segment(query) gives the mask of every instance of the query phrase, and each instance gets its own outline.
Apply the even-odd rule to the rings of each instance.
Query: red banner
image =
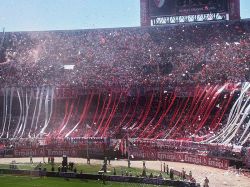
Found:
[[[214,167],[222,169],[228,169],[229,164],[228,160],[224,159],[213,158],[211,157],[206,156],[198,155],[184,153],[180,153],[160,152],[149,152],[132,151],[130,154],[134,156],[135,159],[140,159],[157,160],[161,160],[177,162],[182,162],[194,164],[207,166]]]
[[[21,149],[15,149],[14,152],[14,157],[27,157],[31,156],[35,157],[44,156],[60,156],[65,155],[75,157],[79,156],[78,155],[78,150],[73,148],[74,149],[54,148],[49,148],[45,149],[41,148],[25,148]]]

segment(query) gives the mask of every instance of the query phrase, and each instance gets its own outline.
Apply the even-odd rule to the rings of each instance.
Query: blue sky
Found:
[[[0,28],[1,30],[4,26],[6,31],[24,31],[28,30],[32,31],[37,30],[65,30],[74,29],[97,28],[124,27],[140,26],[140,8],[139,6],[140,0],[0,0]],[[241,0],[241,18],[250,18],[250,0]]]

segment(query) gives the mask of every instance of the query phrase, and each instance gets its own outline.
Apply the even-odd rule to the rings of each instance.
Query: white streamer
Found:
[[[7,119],[8,111],[8,96],[9,90],[7,87],[4,91],[4,110],[3,123],[2,134],[1,132],[0,138],[2,138],[4,134],[5,130],[6,123]]]
[[[45,87],[42,87],[39,100],[39,104],[37,118],[36,122],[35,131],[36,131],[37,130],[37,126],[40,116],[42,106],[43,96],[44,91]],[[35,133],[37,132],[33,132]],[[35,134],[34,135],[35,137]]]
[[[247,95],[247,93],[250,89],[250,83],[245,83],[242,88],[241,95],[240,93],[239,97],[234,104],[229,114],[228,120],[226,125],[225,126],[218,135],[212,137],[205,142],[211,143],[214,142],[228,144],[235,138],[236,133],[239,133],[239,135],[241,135],[239,139],[234,142],[235,144],[239,145],[243,145],[248,139],[250,135],[249,136],[250,133],[247,134],[248,131],[250,126],[250,122],[248,118],[247,120],[249,113],[250,115],[250,106],[249,104],[250,100],[250,96]],[[243,133],[241,133],[241,129],[243,129]]]
[[[21,104],[22,108],[22,112],[23,110],[22,114],[21,121],[19,128],[15,137],[21,132],[23,126],[25,115],[25,110],[24,112],[25,108],[24,103],[25,105],[25,98],[23,103],[22,101],[22,106]],[[23,90],[21,87],[21,101],[24,96]]]
[[[45,102],[45,122],[44,126],[41,130],[39,134],[40,135],[44,134],[44,132],[48,126],[49,123],[52,115],[53,107],[54,90],[54,88],[50,89],[48,89],[47,92]],[[51,102],[50,107],[50,111],[48,111],[49,109],[48,110],[48,105],[50,90],[51,90],[51,99],[50,97]]]
[[[9,115],[9,121],[7,131],[6,138],[9,138],[9,131],[12,118],[12,109],[13,95],[15,89],[13,88],[11,88],[10,100]]]
[[[40,93],[40,89],[38,87],[37,90],[35,98],[36,102],[35,101],[35,106],[32,118],[32,123],[31,121],[30,129],[28,135],[29,138],[31,138],[31,133],[34,123],[36,113],[37,109],[38,97]]]
[[[23,109],[22,106],[22,102],[20,94],[19,89],[17,89],[17,93],[19,101],[20,111],[19,119],[15,130],[12,138],[15,138],[16,136],[16,132],[17,134],[22,118]]]
[[[28,97],[27,90],[26,91],[26,98],[25,96],[26,102],[26,109],[25,116],[24,120],[22,134],[21,132],[20,138],[23,138],[23,135],[25,131],[27,123],[29,111],[29,109],[31,101],[32,95],[30,95],[30,99],[28,101]]]

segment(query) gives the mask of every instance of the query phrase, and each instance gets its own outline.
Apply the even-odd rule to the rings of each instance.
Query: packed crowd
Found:
[[[249,20],[243,20],[234,22],[196,23],[170,26],[146,28],[133,28],[67,31],[35,32],[21,32],[0,34],[0,38],[4,38],[3,46],[1,46],[1,56],[5,56],[0,64],[0,83],[1,87],[9,87],[14,86],[19,87],[48,85],[63,86],[77,86],[91,88],[129,87],[134,86],[138,86],[154,87],[160,84],[166,87],[171,86],[204,83],[244,82],[249,80],[250,70],[249,71],[250,56],[249,52],[250,46],[250,28]],[[73,70],[66,70],[63,65],[75,65]]]
[[[196,97],[188,96],[175,98],[174,95],[183,91],[188,92],[189,86],[194,93],[195,84],[218,85],[228,82],[236,83],[250,81],[250,20],[244,20],[231,22],[197,23],[159,27],[91,30],[42,32],[0,33],[0,38],[4,38],[0,53],[0,88],[9,87],[26,87],[21,91],[22,96],[17,99],[17,91],[13,97],[13,110],[9,109],[9,105],[12,101],[12,96],[7,94],[0,101],[2,107],[0,121],[7,126],[1,128],[1,138],[9,137],[22,128],[23,132],[18,138],[29,138],[28,141],[4,142],[7,146],[19,147],[34,147],[42,145],[35,138],[33,142],[32,137],[37,137],[46,123],[45,118],[49,113],[45,105],[52,102],[45,95],[40,97],[40,105],[37,98],[28,99],[28,91],[23,91],[28,87],[40,87],[46,85],[58,87],[74,87],[87,88],[91,91],[83,96],[64,100],[56,100],[50,111],[50,124],[45,133],[50,139],[51,147],[86,146],[86,142],[74,138],[73,145],[70,139],[59,142],[58,137],[65,138],[71,130],[70,137],[89,137],[93,136],[110,137],[120,139],[137,137],[141,139],[145,138],[158,139],[172,138],[187,141],[197,137],[202,140],[215,133],[225,121],[230,108],[237,97],[237,93],[232,93],[228,90],[215,96],[218,87],[203,87],[198,90]],[[191,146],[167,145],[160,147],[170,151],[199,153],[218,157],[231,156],[241,157],[241,154],[235,156],[231,148],[222,149],[218,153],[218,147],[207,147],[200,144],[192,144]],[[140,143],[136,146],[148,149],[150,145],[152,151],[158,150],[159,146],[146,143]],[[118,87],[124,90],[118,93],[106,91]],[[107,90],[97,92],[91,96],[93,89]],[[239,132],[233,141],[237,142],[242,132]],[[25,111],[28,115],[21,116],[19,109]],[[74,65],[73,69],[66,69],[64,65]],[[36,108],[42,108],[41,114],[36,112]],[[150,90],[154,87],[160,87],[160,89]],[[171,106],[166,114],[167,106]],[[30,125],[36,120],[35,126]],[[217,98],[214,102],[212,98]]]

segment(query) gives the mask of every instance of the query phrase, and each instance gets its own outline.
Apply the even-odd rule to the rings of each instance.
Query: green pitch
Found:
[[[138,175],[139,177],[142,173],[142,168],[136,168],[132,167],[130,168],[118,166],[107,165],[107,170],[111,171],[106,175],[113,175],[114,167],[116,171],[116,175],[122,175],[123,172],[124,176],[126,172],[130,173],[134,176]],[[99,170],[100,170],[102,166],[99,164],[90,164],[92,165],[84,164],[75,164],[76,169],[77,167],[77,171],[79,174],[82,170],[82,173],[95,174],[97,174]],[[151,172],[154,176],[158,176],[161,172],[159,171],[147,169],[147,174],[148,176]],[[48,170],[46,171],[51,171],[51,164],[42,164],[42,168],[46,168]],[[165,179],[169,179],[169,175],[165,174],[167,173],[162,173],[162,175]],[[57,171],[57,169],[60,164],[56,163],[57,164],[54,164],[55,171]],[[177,177],[176,178],[177,180]]]
[[[116,166],[108,165],[107,168],[110,172],[106,174],[109,175],[113,175],[114,171],[114,167],[116,171],[116,175],[125,175],[127,171],[129,173],[130,173],[134,176],[140,176],[142,173],[142,168],[135,168],[133,167],[129,168],[120,166]],[[77,173],[81,173],[80,172],[87,174],[85,173],[92,174],[97,174],[99,170],[100,170],[102,166],[99,164],[90,164],[92,165],[84,164],[75,164],[74,167],[77,168]],[[31,170],[35,170],[36,166],[37,168],[38,163],[32,163],[34,164],[26,163],[20,163],[22,164],[17,164],[17,169]],[[147,169],[146,172],[146,173],[148,177],[151,172],[154,176],[159,176],[160,173],[162,174],[163,178],[168,179],[169,179],[169,175],[165,174],[167,173],[162,173],[160,171]],[[47,171],[51,171],[52,169],[52,165],[50,164],[42,164],[41,166],[42,170],[44,168],[46,168]],[[3,169],[9,169],[9,164],[0,164],[0,168]],[[53,165],[56,172],[57,171],[59,165],[61,164],[57,163]],[[174,178],[179,181],[179,177],[175,176]],[[0,185],[1,187],[1,182]]]
[[[62,178],[50,178],[44,177],[46,178],[35,177],[15,176],[6,175],[2,175],[1,177],[0,175],[0,181],[1,187],[103,187],[109,186],[112,187],[155,187],[155,185],[138,184],[124,183],[112,182],[106,181],[106,182],[105,186],[102,181],[83,180],[77,179],[72,179],[66,180]]]

